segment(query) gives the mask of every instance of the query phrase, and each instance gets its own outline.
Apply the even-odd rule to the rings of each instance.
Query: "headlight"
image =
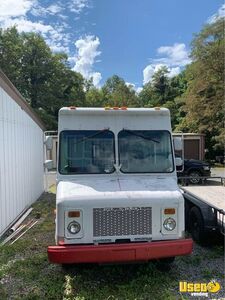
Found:
[[[208,166],[203,166],[203,169],[206,170],[210,170],[210,167]]]
[[[78,234],[76,233],[80,232],[81,228],[81,226],[78,222],[74,221],[70,223],[69,224],[67,228],[68,230],[71,234]]]
[[[172,218],[168,218],[164,221],[163,225],[166,230],[171,231],[175,229],[176,225],[176,221]]]

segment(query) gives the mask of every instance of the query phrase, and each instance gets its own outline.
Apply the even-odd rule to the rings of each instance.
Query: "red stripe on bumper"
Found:
[[[160,241],[152,242],[130,243],[129,244],[85,245],[80,245],[48,246],[48,257],[50,262],[55,263],[104,263],[138,261],[145,261],[162,258],[184,255],[191,254],[193,246],[193,242],[192,239],[184,239],[180,240]]]

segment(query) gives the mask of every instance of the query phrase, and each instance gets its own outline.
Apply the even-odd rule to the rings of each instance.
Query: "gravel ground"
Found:
[[[222,238],[218,245],[212,245],[209,247],[203,247],[195,243],[192,255],[190,256],[178,258],[175,263],[176,267],[176,271],[181,281],[195,282],[205,283],[214,280],[219,283],[221,287],[220,291],[215,294],[209,294],[209,299],[225,299],[225,280],[224,278],[225,270],[224,247]],[[204,297],[198,297],[190,297],[187,299],[207,299]]]

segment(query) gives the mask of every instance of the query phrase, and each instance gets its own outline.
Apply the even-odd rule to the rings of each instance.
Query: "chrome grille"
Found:
[[[119,208],[93,208],[93,233],[94,237],[105,236],[114,236],[137,235],[147,235],[152,233],[152,207],[128,207],[124,208],[123,207]]]

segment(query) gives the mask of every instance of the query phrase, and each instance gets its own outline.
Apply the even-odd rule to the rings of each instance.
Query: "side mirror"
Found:
[[[176,167],[181,167],[183,165],[183,161],[182,158],[178,157],[176,157],[175,160]]]
[[[53,146],[53,140],[51,136],[46,136],[45,145],[46,145],[46,149],[48,150],[52,150]]]
[[[46,160],[44,164],[44,167],[48,170],[54,169],[53,168],[53,160]]]
[[[179,137],[175,137],[173,138],[174,144],[174,150],[177,151],[182,151],[183,149],[183,139]]]

